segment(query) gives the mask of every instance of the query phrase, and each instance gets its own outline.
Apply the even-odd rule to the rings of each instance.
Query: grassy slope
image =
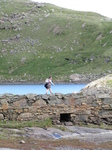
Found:
[[[0,74],[1,80],[8,79],[18,80],[22,79],[28,81],[39,81],[44,79],[51,74],[55,80],[65,78],[71,74],[76,73],[82,74],[91,73],[101,73],[111,69],[112,63],[112,48],[111,43],[112,33],[110,33],[112,24],[112,21],[111,21],[100,15],[94,13],[80,12],[64,9],[57,7],[53,5],[47,4],[44,7],[38,8],[36,3],[30,3],[23,1],[18,0],[18,2],[14,0],[6,1],[2,0],[0,3],[0,11],[1,9],[0,18],[0,56]],[[101,39],[96,40],[97,37],[102,34],[103,35]],[[14,16],[16,13],[16,17],[11,18],[12,14]],[[18,28],[12,29],[11,27],[15,26]],[[4,18],[8,18],[8,20],[4,21]],[[5,26],[5,30],[3,29]]]

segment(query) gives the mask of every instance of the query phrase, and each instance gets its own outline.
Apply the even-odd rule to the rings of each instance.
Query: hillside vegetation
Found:
[[[112,71],[112,20],[98,14],[90,12],[83,12],[75,11],[58,7],[54,5],[48,4],[43,4],[31,2],[27,0],[1,0],[0,3],[0,67],[0,80],[3,81],[36,81],[36,82],[45,80],[45,78],[52,74],[54,80],[68,80],[68,77],[72,74],[91,74],[111,73]]]

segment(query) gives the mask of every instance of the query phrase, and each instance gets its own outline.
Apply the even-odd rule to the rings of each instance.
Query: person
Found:
[[[47,90],[46,93],[47,95],[49,90],[52,95],[51,87],[51,83],[53,86],[54,84],[52,81],[52,77],[51,76],[45,80],[45,84],[44,85]]]

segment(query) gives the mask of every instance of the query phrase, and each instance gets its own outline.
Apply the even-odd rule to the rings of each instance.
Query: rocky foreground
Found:
[[[58,126],[54,128],[49,128],[27,127],[20,130],[16,129],[0,129],[0,133],[2,136],[2,140],[0,137],[0,150],[2,150],[2,146],[3,147],[7,148],[4,150],[11,150],[11,148],[15,149],[30,150],[112,150],[112,130],[107,130],[96,128],[92,128],[73,126],[65,126],[67,127],[62,126]],[[66,131],[61,130],[63,127],[65,130]]]

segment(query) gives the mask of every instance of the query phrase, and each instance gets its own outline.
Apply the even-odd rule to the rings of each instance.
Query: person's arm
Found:
[[[50,79],[50,83],[53,85],[56,85],[51,81]]]

